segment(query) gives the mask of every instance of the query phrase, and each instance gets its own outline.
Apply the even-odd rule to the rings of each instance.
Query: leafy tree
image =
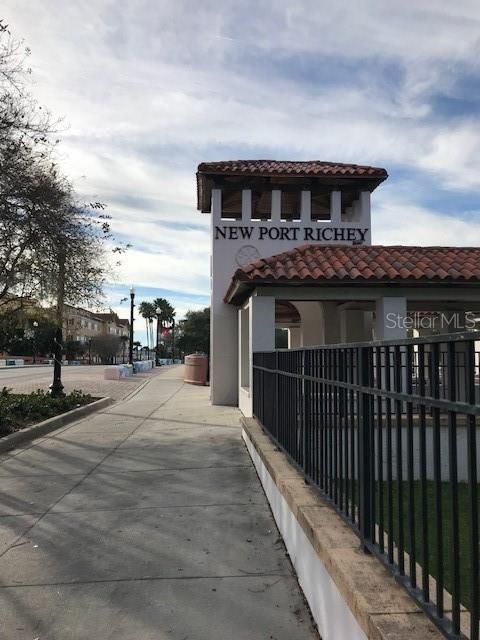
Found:
[[[75,360],[82,357],[88,350],[88,343],[83,343],[77,340],[66,340],[64,347],[64,352],[66,360]]]
[[[92,338],[91,343],[91,348],[92,352],[97,354],[100,358],[102,363],[107,363],[112,362],[117,355],[118,355],[121,342],[119,336],[107,335],[100,335]]]
[[[98,202],[86,204],[79,201],[70,183],[61,173],[55,162],[53,151],[57,141],[51,139],[55,127],[48,112],[36,103],[28,91],[28,69],[25,62],[30,52],[13,38],[4,22],[0,21],[0,300],[0,312],[6,315],[13,313],[27,300],[34,297],[56,303],[56,318],[54,385],[55,393],[61,393],[61,374],[63,307],[66,302],[75,305],[86,303],[90,305],[102,299],[103,287],[114,264],[106,250],[106,240],[112,240],[108,215],[104,215],[104,205]],[[122,252],[124,248],[117,246],[112,249],[115,254]]]
[[[207,307],[200,311],[187,311],[184,320],[180,321],[179,325],[177,343],[179,350],[186,354],[192,353],[196,351],[208,354],[210,343],[210,308]]]
[[[51,313],[43,309],[30,308],[16,309],[15,313],[4,314],[0,314],[0,351],[5,351],[13,355],[32,355],[34,351],[40,355],[51,355],[53,348],[53,340],[55,332],[55,324]],[[34,322],[38,323],[38,327],[34,327]]]
[[[79,202],[71,184],[62,174],[55,162],[53,151],[57,141],[52,139],[55,124],[47,111],[37,104],[28,91],[28,70],[25,62],[29,54],[11,35],[6,25],[0,19],[0,274],[0,307],[6,313],[14,312],[12,300],[22,301],[34,297],[57,300],[60,279],[65,302],[76,305],[101,299],[103,286],[114,262],[107,255],[105,240],[111,240],[109,217],[104,212],[104,205],[98,202],[86,204]],[[123,247],[114,247],[114,253],[122,252]]]
[[[0,272],[2,276],[0,284],[0,303],[8,302],[8,312],[14,312],[11,302],[13,293],[22,299],[33,295],[37,282],[35,275],[41,272],[41,264],[36,264],[37,241],[42,237],[38,232],[46,223],[58,202],[58,186],[55,182],[54,166],[51,160],[52,141],[48,140],[53,128],[50,115],[32,99],[27,89],[29,70],[25,64],[30,51],[13,38],[6,24],[0,20]]]

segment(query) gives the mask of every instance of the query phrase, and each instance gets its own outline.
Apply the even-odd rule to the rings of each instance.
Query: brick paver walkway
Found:
[[[162,371],[162,367],[154,369],[150,372],[140,373],[132,377],[119,380],[104,380],[104,366],[65,366],[62,370],[62,379],[66,392],[70,392],[76,389],[97,396],[107,396],[119,400],[124,398],[140,386],[146,380],[156,376]],[[52,381],[53,367],[26,367],[15,369],[0,369],[0,389],[5,386],[18,393],[28,393],[40,389],[47,389]]]

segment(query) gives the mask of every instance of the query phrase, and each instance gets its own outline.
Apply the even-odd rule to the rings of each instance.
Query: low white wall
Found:
[[[323,640],[368,640],[366,636],[341,595],[324,565],[319,558],[309,540],[290,509],[288,504],[281,494],[245,431],[242,435],[256,469],[280,532],[283,538],[292,563],[297,573],[299,583],[308,602],[313,616]]]
[[[25,364],[24,359],[6,358],[8,359],[4,359],[0,360],[0,367],[21,367],[25,366]]]
[[[244,417],[252,417],[253,413],[252,400],[250,392],[250,388],[240,387],[239,390],[239,408],[242,413]]]
[[[144,361],[134,361],[133,364],[133,369],[135,373],[149,370],[153,368],[153,361],[151,360],[146,360]]]

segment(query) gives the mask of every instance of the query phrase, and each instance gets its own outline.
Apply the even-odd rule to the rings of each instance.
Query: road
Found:
[[[62,379],[66,392],[70,392],[76,389],[97,396],[108,396],[118,400],[122,399],[141,385],[145,380],[154,376],[168,367],[159,368],[147,373],[137,374],[133,377],[119,380],[103,380],[104,366],[64,366],[62,370]],[[47,390],[52,381],[53,375],[53,366],[38,366],[37,367],[9,368],[0,369],[0,388],[6,387],[17,393],[28,393],[40,389]]]

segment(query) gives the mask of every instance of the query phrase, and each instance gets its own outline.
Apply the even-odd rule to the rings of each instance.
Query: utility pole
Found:
[[[36,320],[33,323],[33,360],[32,364],[36,364],[37,344],[37,331],[39,324]]]
[[[57,295],[56,318],[56,331],[54,341],[54,366],[53,381],[49,388],[52,397],[61,397],[65,395],[63,391],[64,387],[61,378],[61,367],[63,347],[63,321],[64,309],[65,287],[65,269],[66,257],[65,248],[61,247],[58,252],[58,269]]]

